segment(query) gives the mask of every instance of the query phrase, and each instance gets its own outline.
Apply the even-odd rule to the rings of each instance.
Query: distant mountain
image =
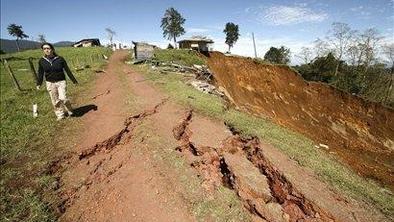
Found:
[[[5,52],[8,53],[17,52],[17,49],[15,40],[1,39],[0,40],[0,49]],[[33,49],[37,49],[40,48],[41,44],[40,42],[27,40],[19,40],[19,45],[21,50]],[[61,41],[53,44],[56,47],[63,47],[70,46],[75,42],[67,41]]]
[[[15,40],[1,39],[0,40],[0,49],[6,53],[17,52],[17,48]],[[19,46],[21,50],[31,49],[35,49],[40,47],[40,43],[38,42],[27,40],[19,40]]]

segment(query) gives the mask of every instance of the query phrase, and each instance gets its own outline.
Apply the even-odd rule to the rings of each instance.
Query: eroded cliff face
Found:
[[[260,64],[249,58],[226,56],[221,53],[214,52],[209,55],[208,65],[214,74],[217,84],[225,89],[227,95],[234,104],[240,108],[256,115],[268,116],[278,123],[306,135],[318,144],[325,144],[329,146],[329,151],[335,153],[339,159],[347,164],[360,174],[379,181],[393,190],[394,186],[394,111],[379,104],[369,102],[336,89],[325,84],[304,81],[296,72],[287,67],[283,66]]]

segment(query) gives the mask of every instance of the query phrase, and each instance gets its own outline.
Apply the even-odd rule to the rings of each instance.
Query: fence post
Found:
[[[30,67],[31,73],[33,77],[33,79],[37,85],[38,80],[37,79],[37,74],[34,67],[33,63],[32,59],[33,61],[33,58],[29,58],[28,60]]]
[[[8,63],[6,59],[4,59],[4,65],[6,69],[11,77],[15,86],[18,90],[19,91],[21,91],[20,85],[19,84],[11,69],[11,68]]]

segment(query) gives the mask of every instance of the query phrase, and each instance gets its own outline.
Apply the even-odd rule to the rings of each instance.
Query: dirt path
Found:
[[[88,112],[83,118],[85,129],[81,136],[81,142],[75,147],[73,152],[62,161],[54,164],[54,168],[62,167],[59,194],[64,200],[58,208],[64,212],[60,220],[65,221],[224,221],[241,221],[228,212],[233,212],[230,205],[224,213],[228,218],[212,215],[199,216],[199,211],[193,209],[199,203],[192,197],[201,195],[208,198],[219,186],[225,186],[233,192],[243,207],[243,211],[254,221],[296,221],[302,219],[306,221],[384,221],[384,217],[351,200],[345,199],[334,193],[311,173],[305,171],[271,146],[260,141],[256,138],[241,138],[235,129],[228,128],[224,123],[212,120],[200,115],[189,108],[178,105],[165,95],[154,88],[139,74],[123,63],[127,55],[127,51],[116,51],[110,59],[106,72],[98,78],[94,95],[101,95],[93,100],[98,109],[94,112]],[[165,154],[166,149],[173,151],[188,163],[181,176],[176,168],[165,165],[166,161],[177,167],[176,160]],[[199,187],[186,187],[182,181],[186,181],[201,177]],[[129,108],[131,99],[133,107]]]

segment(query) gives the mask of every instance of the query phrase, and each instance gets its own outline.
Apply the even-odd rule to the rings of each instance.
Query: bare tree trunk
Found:
[[[177,49],[176,41],[176,37],[174,35],[174,48]]]
[[[338,71],[340,63],[339,59],[338,61],[335,69],[334,76],[337,76]]]
[[[19,41],[17,37],[16,42],[16,44],[18,52],[20,51],[19,42],[17,41]]]

